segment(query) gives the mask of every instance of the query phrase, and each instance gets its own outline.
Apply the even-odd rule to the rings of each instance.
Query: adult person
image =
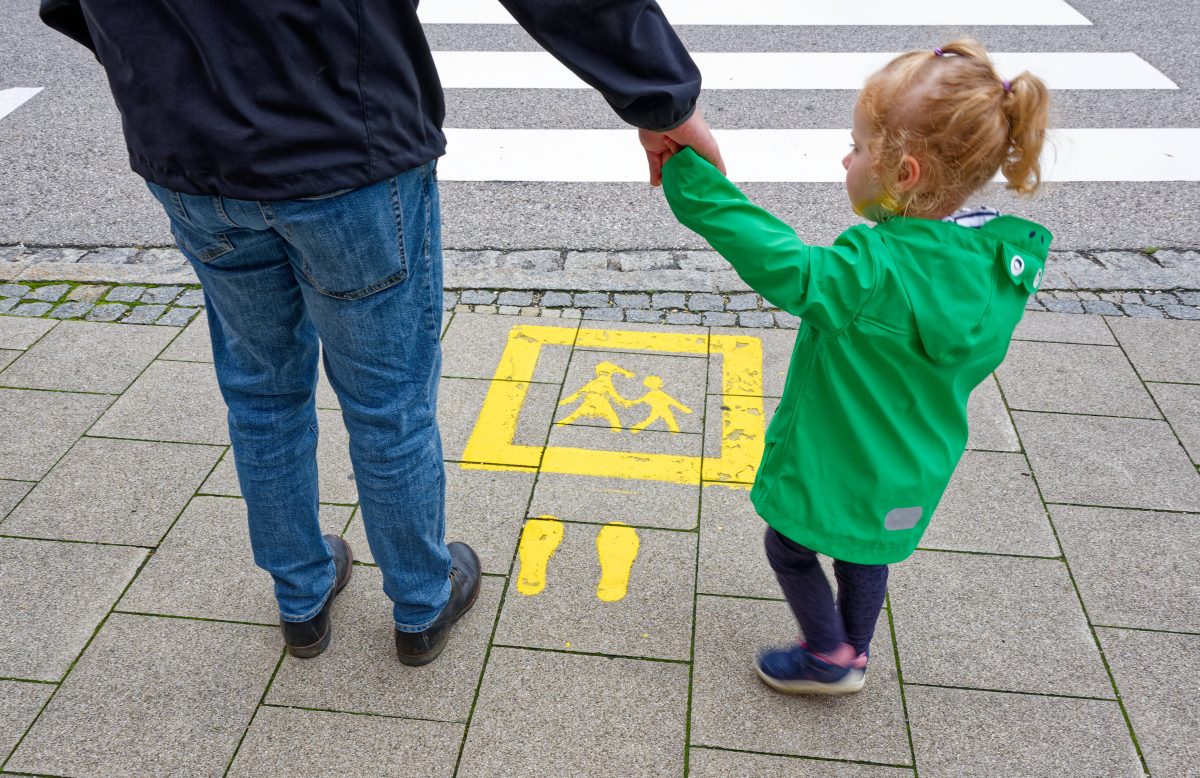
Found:
[[[256,563],[273,576],[285,645],[295,657],[315,657],[330,643],[330,602],[351,577],[352,553],[341,537],[321,534],[318,522],[316,383],[320,344],[328,377],[342,407],[367,538],[394,607],[395,641],[401,663],[420,666],[437,658],[454,622],[472,606],[479,590],[479,559],[466,544],[444,542],[444,467],[435,410],[440,363],[441,249],[436,161],[444,152],[444,98],[414,0],[262,0],[237,4],[165,0],[42,0],[40,14],[45,23],[90,48],[104,67],[122,119],[131,164],[163,206],[180,249],[191,262],[203,286],[218,382],[228,408],[229,429]],[[686,144],[720,165],[719,150],[696,106],[701,75],[654,0],[500,0],[536,40],[602,94],[621,118],[639,128],[653,183],[659,183],[662,161]]]

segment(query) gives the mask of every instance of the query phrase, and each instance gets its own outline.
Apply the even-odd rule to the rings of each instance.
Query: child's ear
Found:
[[[922,172],[920,163],[913,155],[905,155],[900,161],[896,183],[898,190],[906,192],[912,190],[920,181]]]

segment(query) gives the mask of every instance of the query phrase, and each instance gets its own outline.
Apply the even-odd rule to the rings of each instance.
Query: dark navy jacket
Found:
[[[41,0],[41,17],[48,25],[90,48],[105,69],[121,115],[132,169],[150,181],[180,192],[248,199],[289,199],[371,184],[435,159],[445,152],[443,92],[412,0]],[[650,130],[671,129],[691,115],[700,87],[700,74],[654,0],[499,0],[536,40],[602,94],[625,121]]]

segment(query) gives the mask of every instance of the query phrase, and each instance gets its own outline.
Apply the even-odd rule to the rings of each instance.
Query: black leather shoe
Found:
[[[448,639],[451,626],[471,608],[477,599],[480,587],[480,561],[475,552],[465,543],[448,543],[452,564],[450,575],[451,591],[449,601],[432,625],[423,631],[414,633],[395,630],[395,642],[400,663],[410,666],[421,666],[430,663],[441,653]]]
[[[331,624],[330,613],[334,598],[347,584],[351,577],[353,557],[350,547],[343,538],[328,533],[324,538],[332,551],[335,565],[335,579],[332,591],[325,605],[315,617],[303,622],[280,622],[284,640],[288,653],[297,658],[314,658],[325,650],[331,640]]]

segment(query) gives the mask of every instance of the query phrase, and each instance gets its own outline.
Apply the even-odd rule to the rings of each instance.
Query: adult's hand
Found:
[[[674,129],[663,132],[655,132],[643,129],[639,129],[639,139],[646,152],[650,171],[650,184],[657,187],[661,185],[661,173],[663,164],[672,156],[685,147],[689,147],[716,167],[724,174],[726,170],[718,144],[698,107],[690,118]]]

